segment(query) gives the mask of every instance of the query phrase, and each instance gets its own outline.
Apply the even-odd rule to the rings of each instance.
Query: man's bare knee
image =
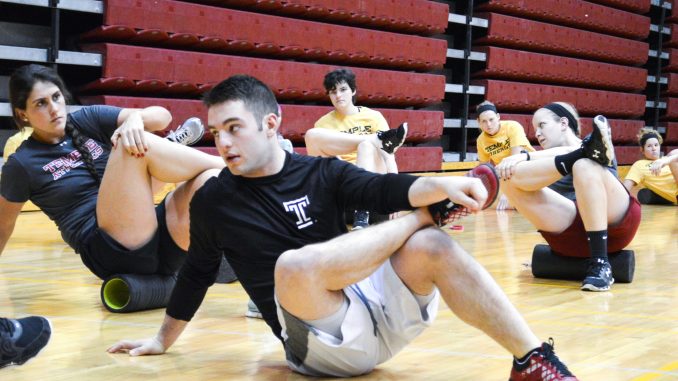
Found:
[[[275,267],[275,283],[277,287],[306,287],[307,284],[313,282],[313,278],[316,274],[312,260],[315,256],[313,252],[316,251],[311,247],[303,247],[296,250],[289,250],[285,252],[277,259]]]

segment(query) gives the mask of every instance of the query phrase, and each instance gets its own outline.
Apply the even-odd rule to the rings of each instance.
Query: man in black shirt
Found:
[[[162,354],[174,343],[201,304],[209,286],[214,283],[222,253],[227,258],[250,297],[254,300],[274,334],[283,341],[289,366],[299,373],[318,376],[351,376],[366,373],[398,352],[436,318],[440,296],[461,319],[485,332],[517,357],[511,374],[512,380],[527,380],[535,371],[550,380],[576,380],[553,353],[552,345],[540,342],[488,273],[444,232],[435,227],[427,206],[448,198],[475,213],[487,200],[487,191],[478,179],[466,177],[419,177],[391,174],[377,175],[340,160],[287,154],[278,146],[276,134],[280,121],[276,99],[265,84],[249,76],[234,76],[220,83],[205,96],[209,126],[227,168],[200,189],[191,202],[190,244],[188,257],[179,274],[162,327],[155,338],[137,341],[123,341],[109,348],[109,352],[129,351],[130,355]],[[385,214],[400,210],[415,210],[406,216],[347,234],[342,212],[348,207],[373,209]]]

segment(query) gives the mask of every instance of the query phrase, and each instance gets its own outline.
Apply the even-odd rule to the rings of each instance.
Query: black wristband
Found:
[[[521,153],[522,153],[526,154],[527,158],[526,161],[530,161],[531,158],[529,152],[525,150],[521,150],[520,154]]]

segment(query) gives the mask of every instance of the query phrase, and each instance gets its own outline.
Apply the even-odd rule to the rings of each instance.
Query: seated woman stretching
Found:
[[[29,199],[56,223],[65,241],[80,255],[83,262],[96,276],[102,278],[121,273],[150,274],[171,274],[177,271],[184,259],[189,242],[188,223],[188,204],[194,192],[209,178],[225,166],[221,159],[169,141],[146,131],[156,131],[165,128],[171,120],[170,112],[160,106],[141,109],[124,109],[108,106],[89,106],[68,114],[66,107],[67,92],[63,81],[52,68],[28,64],[16,70],[10,78],[10,98],[15,122],[20,129],[27,125],[33,128],[32,134],[5,163],[0,180],[0,254],[10,238],[22,205]],[[183,183],[156,207],[153,203],[152,177],[164,182]]]

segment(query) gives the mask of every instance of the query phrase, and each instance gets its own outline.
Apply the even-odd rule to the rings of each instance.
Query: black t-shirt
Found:
[[[3,168],[0,180],[0,194],[10,202],[25,202],[29,199],[56,223],[65,241],[78,252],[84,238],[96,225],[96,204],[99,187],[88,171],[70,137],[66,135],[62,141],[56,144],[48,144],[40,142],[30,137],[20,145],[16,152],[10,155]],[[68,115],[68,121],[87,138],[85,145],[92,155],[97,172],[102,178],[111,148],[110,137],[116,128],[120,108],[108,106],[88,106]]]
[[[406,175],[380,175],[365,171],[351,164],[339,160],[287,154],[283,169],[277,174],[261,178],[246,178],[234,175],[226,168],[215,178],[209,180],[195,195],[190,204],[190,245],[187,259],[180,271],[178,279],[167,309],[167,315],[180,320],[190,320],[202,302],[208,287],[214,283],[218,270],[222,253],[226,256],[244,288],[259,308],[264,318],[275,334],[280,337],[281,328],[277,318],[274,300],[274,269],[277,259],[283,252],[310,244],[326,241],[347,231],[344,219],[345,208],[369,209],[384,213],[412,209],[408,199],[408,190],[417,177]]]

